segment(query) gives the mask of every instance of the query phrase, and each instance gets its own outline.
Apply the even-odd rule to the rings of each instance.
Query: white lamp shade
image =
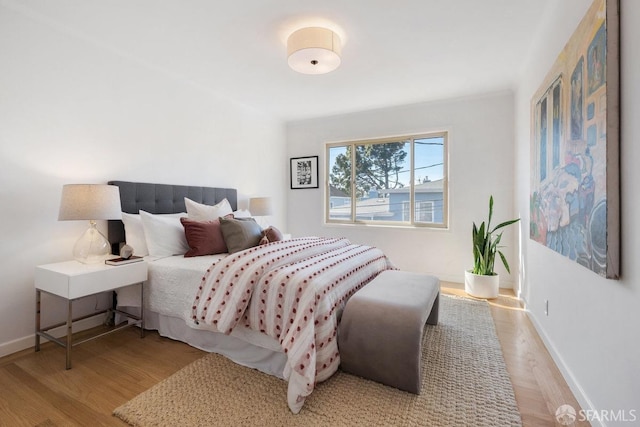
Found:
[[[103,262],[110,254],[110,245],[107,239],[96,227],[96,220],[102,220],[121,219],[121,205],[119,187],[105,184],[72,184],[63,186],[58,220],[89,220],[89,227],[74,245],[73,252],[74,259],[83,263],[94,263]]]
[[[98,220],[121,219],[121,207],[119,187],[111,185],[101,184],[71,184],[63,186],[58,220]]]
[[[272,202],[270,197],[258,197],[256,198],[251,198],[249,202],[249,210],[253,216],[267,216],[273,214],[273,209]]]
[[[338,68],[341,62],[341,41],[338,35],[329,29],[318,27],[309,27],[297,30],[289,36],[287,44],[288,60],[289,66],[296,71],[305,74],[322,74],[330,72]]]

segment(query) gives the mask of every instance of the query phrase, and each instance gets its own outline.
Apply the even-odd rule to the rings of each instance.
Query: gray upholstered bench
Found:
[[[338,333],[338,342],[342,370],[369,379],[419,395],[421,387],[421,363],[423,330],[425,323],[436,325],[438,321],[439,297],[439,279],[430,275],[394,270],[388,270],[383,272],[351,297],[347,303],[343,312]]]

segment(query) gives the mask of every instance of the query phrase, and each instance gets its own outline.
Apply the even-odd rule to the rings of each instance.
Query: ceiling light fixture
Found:
[[[338,68],[341,62],[341,41],[339,36],[329,29],[318,27],[310,27],[297,30],[289,36],[287,43],[288,59],[288,63],[291,68],[296,71],[305,74],[323,74],[328,73]]]

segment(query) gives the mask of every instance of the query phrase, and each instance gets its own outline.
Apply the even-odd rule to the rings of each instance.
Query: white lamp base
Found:
[[[105,262],[104,261],[110,255],[111,249],[110,244],[106,238],[96,227],[96,221],[90,221],[90,226],[76,242],[73,249],[73,255],[74,259],[82,263],[88,264]]]

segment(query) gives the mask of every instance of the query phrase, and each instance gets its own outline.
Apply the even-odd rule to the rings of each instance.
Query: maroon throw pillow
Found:
[[[207,221],[198,221],[184,217],[179,218],[184,228],[187,242],[191,249],[185,253],[184,257],[191,257],[224,253],[228,252],[222,233],[219,219]]]
[[[263,230],[263,237],[267,239],[268,242],[272,242],[279,241],[283,240],[283,235],[280,230],[273,226],[270,226]]]

